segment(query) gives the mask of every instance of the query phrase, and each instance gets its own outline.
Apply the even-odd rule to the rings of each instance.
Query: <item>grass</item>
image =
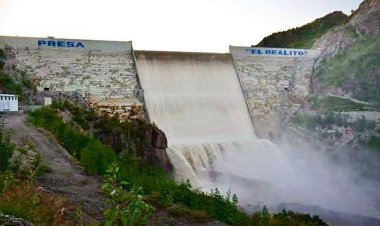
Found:
[[[380,89],[377,89],[380,85],[379,73],[380,63],[379,59],[380,55],[380,37],[375,37],[363,38],[356,42],[353,46],[332,58],[324,61],[318,66],[315,76],[320,80],[322,87],[334,87],[339,88],[356,99],[371,103],[378,108],[380,107]]]
[[[35,187],[28,183],[24,182],[11,187],[2,194],[0,198],[0,211],[6,214],[27,220],[34,223],[36,225],[44,226],[59,225],[75,225],[75,223],[68,218],[65,213],[65,209],[67,210],[70,208],[66,202],[65,199],[46,192],[42,192],[39,188]]]
[[[313,95],[315,96],[310,97],[308,101],[311,105],[314,110],[325,111],[345,112],[352,111],[366,111],[371,110],[371,108],[368,104],[357,102],[354,101],[347,98],[340,97],[334,96],[319,96]]]

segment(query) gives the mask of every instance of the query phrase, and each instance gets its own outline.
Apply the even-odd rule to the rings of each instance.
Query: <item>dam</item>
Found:
[[[208,191],[217,187],[224,193],[230,189],[237,194],[242,204],[263,204],[275,207],[279,202],[321,206],[327,209],[365,215],[372,203],[365,196],[366,191],[353,183],[350,174],[336,166],[317,153],[307,150],[297,150],[275,145],[266,138],[276,139],[283,126],[302,105],[310,93],[313,65],[319,54],[319,50],[302,50],[271,48],[239,47],[230,46],[230,53],[196,53],[153,51],[134,51],[131,42],[10,37],[0,36],[0,46],[9,56],[3,68],[8,69],[14,68],[20,73],[30,76],[39,91],[48,90],[63,92],[76,92],[83,96],[99,114],[105,113],[122,115],[125,120],[143,119],[145,113],[149,114],[149,119],[166,133],[169,145],[167,152],[174,167],[176,179],[189,179],[195,187]]]

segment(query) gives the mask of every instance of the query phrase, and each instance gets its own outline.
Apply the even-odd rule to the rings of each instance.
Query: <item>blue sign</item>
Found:
[[[246,51],[248,54],[257,55],[264,55],[283,56],[303,56],[307,55],[307,51],[303,50],[299,50],[283,49],[269,49],[253,48],[249,48],[251,49],[246,49]]]
[[[85,45],[81,42],[68,41],[50,40],[38,40],[37,43],[38,47],[43,47],[45,46],[50,47],[67,48],[85,48]]]

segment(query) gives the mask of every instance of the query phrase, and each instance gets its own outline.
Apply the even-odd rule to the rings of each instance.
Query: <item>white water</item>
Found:
[[[138,54],[137,62],[147,108],[151,121],[156,123],[166,133],[169,143],[168,153],[175,168],[177,178],[189,179],[196,185],[203,169],[208,169],[213,161],[220,157],[225,150],[233,151],[227,146],[237,146],[239,141],[252,139],[255,135],[241,89],[230,56],[226,54],[211,55],[207,54],[179,53],[155,53],[150,55]]]
[[[209,189],[217,187],[227,190],[232,188],[232,192],[237,193],[241,201],[252,204],[275,205],[282,202],[296,202],[308,205],[318,205],[333,210],[362,214],[369,212],[373,205],[371,201],[365,194],[369,190],[364,186],[358,185],[351,176],[351,171],[336,166],[321,155],[310,150],[293,150],[282,148],[278,148],[270,142],[265,140],[260,140],[255,137],[253,128],[240,86],[231,60],[228,55],[177,53],[138,52],[137,57],[137,63],[146,103],[151,121],[156,123],[166,133],[169,143],[168,154],[174,166],[177,179],[190,179],[193,185]]]

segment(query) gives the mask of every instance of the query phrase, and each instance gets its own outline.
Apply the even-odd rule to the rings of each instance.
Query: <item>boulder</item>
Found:
[[[166,151],[167,145],[167,139],[165,133],[161,130],[154,126],[150,125],[145,128],[144,134],[144,138],[147,145],[144,150],[144,160],[149,164],[150,164],[163,168],[166,172],[170,173],[173,171],[173,167],[168,156]]]

